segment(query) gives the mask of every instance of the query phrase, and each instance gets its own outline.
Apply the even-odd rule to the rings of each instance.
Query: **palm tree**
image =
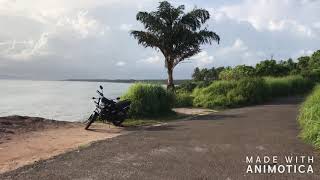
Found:
[[[168,76],[167,89],[174,89],[173,78],[173,70],[178,64],[186,59],[191,57],[201,51],[200,45],[209,43],[210,45],[214,41],[220,42],[220,37],[214,32],[207,30],[207,28],[201,28],[211,16],[207,10],[194,8],[193,10],[187,13],[184,12],[186,6],[181,5],[176,8],[172,6],[168,1],[161,2],[156,11],[150,12],[139,12],[136,16],[137,21],[140,21],[145,27],[146,31],[136,31],[138,30],[131,31],[131,35],[139,41],[137,42],[145,47],[154,48],[160,50],[164,56],[165,60],[165,66],[167,69]]]

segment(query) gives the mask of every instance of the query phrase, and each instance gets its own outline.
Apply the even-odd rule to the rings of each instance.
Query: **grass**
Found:
[[[300,109],[300,112],[298,117],[298,121],[300,125],[301,129],[300,136],[304,141],[313,145],[318,148],[320,148],[320,85],[319,85],[314,88],[314,89],[312,93],[308,96],[306,100],[303,104]]]
[[[268,95],[270,97],[275,97],[288,96],[295,95],[304,94],[308,92],[313,88],[314,84],[310,79],[304,78],[301,76],[289,76],[285,77],[280,77],[276,78],[272,77],[268,77],[264,78],[267,84],[269,90]]]
[[[190,92],[184,91],[177,91],[175,95],[174,102],[175,100],[174,105],[174,107],[192,107],[193,105],[193,97]]]
[[[129,116],[133,118],[147,118],[160,117],[164,115],[170,114],[172,112],[171,108],[173,107],[174,100],[174,96],[173,94],[166,91],[162,85],[137,83],[137,84],[132,85],[127,92],[122,98],[123,99],[127,99],[131,100],[131,104],[129,112]]]
[[[209,87],[203,88],[197,88],[193,93],[194,99],[193,103],[195,107],[215,108],[219,108],[236,107],[244,105],[252,104],[261,102],[265,100],[266,96],[265,91],[266,85],[263,79],[259,78],[245,78],[238,81],[231,80],[229,81],[216,81],[212,83]]]
[[[281,97],[304,94],[310,91],[313,87],[314,83],[310,80],[301,76],[286,76],[288,77],[273,78],[275,77],[257,78],[243,78],[237,81],[233,80],[225,81],[214,81],[210,86],[203,88],[197,88],[193,91],[192,95],[194,98],[193,105],[197,107],[214,108],[222,108],[237,107],[262,103],[276,97]]]

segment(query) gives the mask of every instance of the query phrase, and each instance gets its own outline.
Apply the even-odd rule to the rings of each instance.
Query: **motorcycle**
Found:
[[[100,90],[102,91],[97,90],[97,92],[99,96],[98,98],[94,97],[91,99],[93,99],[96,106],[96,107],[93,113],[91,114],[86,123],[85,130],[88,130],[91,124],[98,119],[105,121],[103,122],[108,122],[113,124],[116,126],[121,126],[121,125],[125,120],[128,116],[128,112],[130,108],[131,101],[127,100],[120,101],[119,97],[116,98],[116,101],[111,99],[106,99],[108,98],[104,97],[103,90],[103,88],[100,84]]]

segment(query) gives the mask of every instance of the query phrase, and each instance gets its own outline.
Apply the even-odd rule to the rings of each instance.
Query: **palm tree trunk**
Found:
[[[167,86],[167,90],[174,90],[173,75],[173,68],[172,67],[168,67],[168,77]]]

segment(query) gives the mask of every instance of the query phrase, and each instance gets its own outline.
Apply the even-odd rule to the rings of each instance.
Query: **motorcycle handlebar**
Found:
[[[103,93],[98,90],[97,89],[97,93],[101,96],[103,96]]]

